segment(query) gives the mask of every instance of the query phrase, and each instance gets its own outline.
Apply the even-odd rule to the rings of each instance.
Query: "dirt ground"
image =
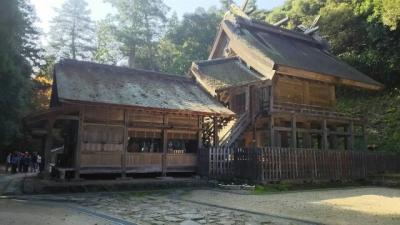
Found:
[[[111,223],[103,219],[94,217],[81,213],[61,207],[56,207],[50,204],[49,205],[43,204],[34,204],[23,201],[9,200],[2,199],[0,202],[0,224],[5,225],[20,225],[24,224],[35,225],[51,225],[55,224],[60,225],[79,225],[83,224],[92,225],[106,225]]]
[[[347,189],[342,189],[303,191],[286,193],[257,195],[241,194],[211,190],[196,190],[191,192],[184,196],[184,199],[199,202],[220,206],[252,211],[267,214],[306,220],[326,224],[357,224],[368,225],[379,224],[396,225],[400,224],[400,189],[382,188],[351,188]]]

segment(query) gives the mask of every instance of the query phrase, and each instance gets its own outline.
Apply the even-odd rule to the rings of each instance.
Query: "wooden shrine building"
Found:
[[[234,114],[206,92],[192,79],[188,77],[98,64],[71,60],[64,60],[55,65],[50,108],[46,111],[35,113],[25,118],[25,122],[34,137],[42,139],[45,158],[46,171],[51,164],[56,170],[74,172],[77,179],[81,174],[94,173],[145,173],[194,172],[197,164],[197,151],[202,145],[203,122],[205,118],[214,120],[232,117]]]
[[[350,117],[337,111],[335,90],[337,86],[345,86],[370,90],[380,90],[382,85],[348,65],[328,52],[326,42],[317,34],[317,28],[300,26],[295,30],[290,30],[280,27],[284,20],[274,25],[252,20],[238,7],[233,5],[222,21],[210,55],[207,60],[194,62],[189,72],[203,87],[219,101],[237,114],[237,118],[229,122],[221,123],[218,138],[220,145],[225,146],[254,147],[262,147],[266,146],[279,147],[326,149],[360,149],[365,148],[365,122],[363,117]]]

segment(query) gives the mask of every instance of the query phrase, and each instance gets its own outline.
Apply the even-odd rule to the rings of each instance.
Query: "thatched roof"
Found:
[[[262,76],[252,71],[248,68],[236,57],[232,57],[230,58],[226,58],[210,60],[198,61],[194,62],[192,66],[192,70],[206,85],[215,90],[231,86],[235,86],[251,82],[258,81],[262,80]]]
[[[265,72],[267,79],[272,79],[273,74],[269,71],[276,71],[279,73],[280,68],[300,70],[327,77],[331,77],[333,81],[337,80],[338,83],[349,84],[353,84],[357,86],[375,89],[380,89],[383,85],[374,80],[336,57],[327,51],[322,44],[309,35],[264,23],[257,22],[235,15],[231,15],[225,17],[221,24],[221,31],[224,35],[219,35],[214,45],[215,49],[224,42],[222,39],[226,37],[229,42],[229,45],[237,55],[239,57],[248,63],[253,63],[254,68],[261,73]],[[214,51],[210,57],[213,58]]]
[[[224,115],[232,115],[233,113],[214,99],[208,94],[191,79],[184,76],[174,75],[142,70],[85,62],[70,60],[65,60],[55,65],[55,67],[52,102],[72,101],[118,105],[154,109],[162,109]]]

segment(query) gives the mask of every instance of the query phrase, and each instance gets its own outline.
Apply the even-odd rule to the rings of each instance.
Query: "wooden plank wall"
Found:
[[[345,180],[366,178],[369,174],[384,173],[391,173],[400,172],[400,155],[359,151],[343,151],[283,148],[272,147],[251,149],[214,147],[209,150],[209,176],[215,178],[237,178],[267,182],[286,180]]]

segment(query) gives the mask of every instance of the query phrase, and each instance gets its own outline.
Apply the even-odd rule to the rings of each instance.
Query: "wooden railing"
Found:
[[[206,150],[203,149],[199,157],[202,161],[199,170],[203,175],[207,175],[214,178],[237,178],[267,182],[285,180],[332,180],[355,179],[361,179],[366,177],[370,174],[400,172],[400,155],[385,153],[378,153],[362,151],[344,151],[301,149],[273,148],[263,148],[251,149],[214,147]],[[208,154],[208,158],[204,157],[204,154]],[[206,164],[209,168],[204,168]]]

